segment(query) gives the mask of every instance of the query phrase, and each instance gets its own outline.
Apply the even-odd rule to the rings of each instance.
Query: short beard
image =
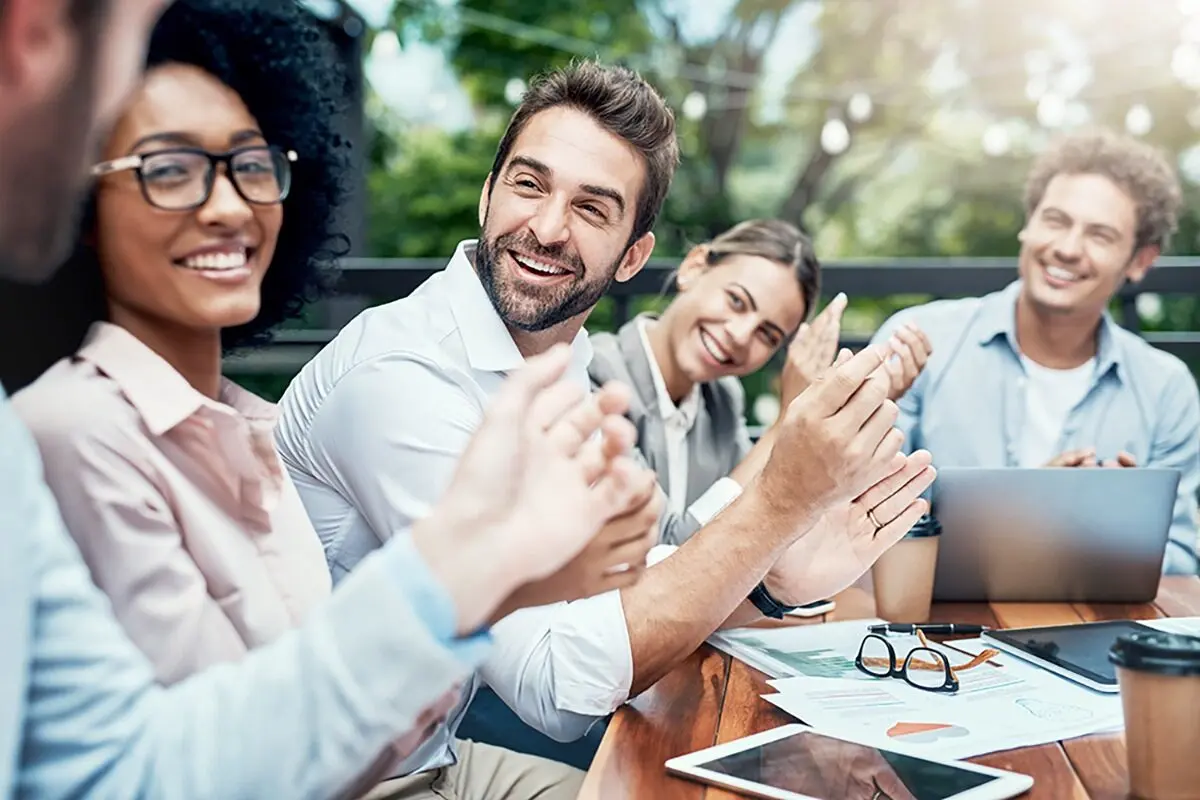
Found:
[[[608,290],[624,257],[624,253],[596,280],[588,281],[586,268],[576,254],[567,252],[565,246],[548,248],[538,243],[534,237],[508,233],[492,241],[482,231],[475,253],[476,272],[494,308],[506,326],[530,333],[545,331],[591,310]],[[498,260],[503,252],[519,244],[519,250],[553,261],[570,264],[576,271],[574,280],[563,288],[546,290],[514,285],[511,279],[498,274]]]

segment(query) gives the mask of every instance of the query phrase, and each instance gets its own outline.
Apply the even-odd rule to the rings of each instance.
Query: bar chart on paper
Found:
[[[787,677],[832,678],[870,681],[874,679],[858,670],[854,661],[868,625],[879,620],[857,620],[851,621],[765,630],[757,629],[743,629],[719,632],[708,639],[712,645],[776,678]],[[901,652],[917,644],[916,637],[892,637]]]
[[[835,678],[846,678],[855,677],[857,671],[854,661],[843,654],[827,648],[789,652],[762,645],[762,652],[767,656],[787,666],[795,676]]]

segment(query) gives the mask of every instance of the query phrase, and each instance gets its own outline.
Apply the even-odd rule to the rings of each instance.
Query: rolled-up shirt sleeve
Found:
[[[628,699],[633,675],[632,653],[620,593],[613,591],[586,599],[519,610],[492,626],[495,647],[481,669],[484,679],[521,719],[557,741],[571,741],[584,735],[593,723],[612,713]]]

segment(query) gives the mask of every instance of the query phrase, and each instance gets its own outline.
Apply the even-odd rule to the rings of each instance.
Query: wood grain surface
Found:
[[[652,798],[664,800],[730,800],[738,795],[668,775],[663,765],[667,759],[796,721],[760,698],[769,690],[764,674],[705,645],[655,686],[616,714],[585,780],[581,800],[618,800],[622,798]],[[1028,774],[1035,779],[1034,789],[1021,797],[1039,800],[1117,800],[1127,797],[1124,742],[1120,734],[1106,734],[991,754],[971,760],[978,763]],[[1052,604],[935,604],[932,619],[1012,628],[1111,619],[1143,619],[1164,616],[1200,616],[1200,577],[1165,577],[1154,603],[1142,605]],[[873,617],[874,603],[862,582],[837,597],[837,608],[826,617],[830,621]],[[815,624],[821,618],[788,624]]]

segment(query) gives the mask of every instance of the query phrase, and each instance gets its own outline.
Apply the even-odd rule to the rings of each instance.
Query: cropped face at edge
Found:
[[[47,279],[68,255],[80,204],[87,185],[87,169],[97,156],[99,144],[139,78],[151,29],[166,4],[165,0],[109,0],[108,12],[78,28],[73,25],[70,0],[23,0],[21,9],[13,0],[3,21],[3,101],[11,116],[3,119],[4,149],[0,159],[4,179],[0,185],[0,276],[34,283]]]

